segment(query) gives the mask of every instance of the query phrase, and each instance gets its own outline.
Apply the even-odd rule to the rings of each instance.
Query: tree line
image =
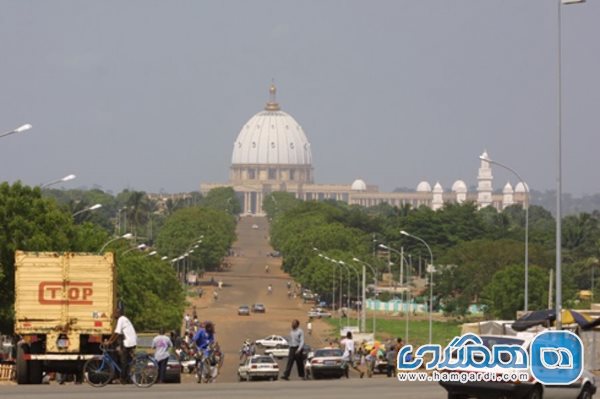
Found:
[[[161,328],[178,328],[185,304],[185,293],[171,261],[174,257],[182,255],[202,236],[202,244],[188,257],[191,268],[199,271],[219,268],[235,238],[235,218],[240,209],[239,201],[231,189],[215,189],[203,197],[198,194],[181,200],[168,200],[163,209],[144,192],[126,190],[115,196],[100,190],[43,190],[39,187],[30,187],[18,182],[12,184],[0,183],[0,308],[0,332],[12,332],[14,321],[14,254],[16,250],[61,252],[65,251],[96,253],[107,243],[113,240],[104,250],[114,252],[117,265],[117,293],[133,323],[142,331]],[[131,233],[135,241],[113,239],[125,233]],[[103,207],[92,212],[84,209],[97,203]],[[143,250],[135,249],[141,242],[147,245]],[[156,251],[156,255],[150,257],[151,251]],[[127,217],[127,226],[123,225]]]
[[[431,247],[434,257],[434,307],[447,314],[460,317],[468,315],[470,305],[481,305],[488,317],[513,319],[517,310],[523,309],[524,297],[524,254],[525,212],[520,205],[513,205],[501,211],[488,207],[480,209],[473,203],[448,203],[437,212],[427,207],[393,207],[387,204],[366,208],[328,200],[320,202],[302,202],[285,193],[274,193],[265,198],[264,208],[271,219],[271,242],[284,256],[283,267],[304,285],[322,293],[332,293],[332,276],[345,268],[353,268],[358,271],[361,265],[354,257],[374,266],[379,277],[391,271],[393,281],[399,281],[399,254],[381,249],[380,244],[405,252],[405,265],[412,259],[412,265],[405,266],[405,272],[424,282],[429,280],[426,267],[430,262],[430,255],[426,247],[416,239],[400,234],[402,230],[421,238]],[[594,267],[599,266],[600,223],[600,211],[568,215],[562,220],[563,248],[563,307],[584,307],[590,304],[579,297],[580,290],[596,291],[598,284],[590,280]],[[529,206],[529,310],[548,308],[549,271],[555,267],[555,220],[550,212],[539,206]],[[427,288],[417,300],[426,303],[429,299]],[[324,257],[343,261],[344,265],[335,264]],[[374,277],[369,270],[369,282]]]

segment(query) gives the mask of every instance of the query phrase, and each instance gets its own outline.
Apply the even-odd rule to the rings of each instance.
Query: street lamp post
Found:
[[[358,296],[360,292],[360,275],[359,273],[355,268],[341,260],[339,260],[338,263],[348,267],[349,270],[352,270],[356,277],[356,295]],[[360,313],[357,308],[357,326],[360,332]],[[349,277],[348,286],[350,286],[350,279]],[[348,302],[350,301],[350,297],[349,295]]]
[[[373,274],[374,284],[374,292],[376,292],[377,286],[377,274],[374,267],[366,262],[362,261],[354,256],[353,261],[360,263],[363,267],[363,281],[362,298],[363,304],[362,309],[363,307],[362,320],[362,330],[366,332],[366,285],[365,287],[366,281],[366,273],[365,266],[368,266]],[[376,328],[376,312],[374,308],[373,315],[373,333],[375,336]]]
[[[136,246],[125,251],[121,254],[122,256],[136,249],[142,250],[146,248],[147,246],[147,245],[143,243]]]
[[[430,287],[429,320],[429,344],[433,343],[432,342],[432,326],[433,304],[433,278],[434,268],[433,255],[430,246],[421,238],[417,236],[410,234],[403,230],[399,232],[406,236],[411,237],[423,243],[427,248],[429,252],[430,256],[430,265],[429,269],[430,273]]]
[[[73,213],[72,217],[75,217],[80,214],[85,212],[92,211],[93,211],[102,207],[102,204],[98,204],[100,203],[93,205],[85,208],[81,210],[74,213]]]
[[[53,180],[46,183],[40,184],[40,188],[46,188],[48,187],[59,183],[68,181],[72,180],[76,178],[76,175],[72,174],[70,174],[59,179]]]
[[[406,299],[405,321],[405,342],[408,342],[409,336],[409,325],[410,303],[408,303],[408,293],[405,298],[404,294],[409,292],[407,286],[402,293],[403,305]],[[403,266],[405,258],[403,251],[399,251],[389,246],[384,245],[380,243],[379,247],[395,253],[400,256],[400,262],[401,266],[400,271],[400,286],[402,289],[403,281]],[[407,271],[409,266],[407,261]]]
[[[584,3],[586,0],[557,0],[557,60],[558,66],[557,70],[558,86],[558,107],[557,113],[558,121],[557,137],[558,141],[557,152],[557,187],[556,210],[556,302],[555,306],[556,320],[556,330],[562,329],[562,276],[561,272],[562,266],[562,234],[561,229],[562,207],[561,203],[562,191],[562,56],[561,9],[561,5],[566,5]]]
[[[24,132],[32,128],[32,125],[28,123],[23,125],[22,125],[10,131],[0,134],[0,138],[14,134],[16,134]]]
[[[123,235],[112,239],[107,242],[102,246],[98,252],[100,254],[102,254],[103,250],[111,243],[121,239],[130,239],[134,236],[130,233],[127,233]]]
[[[521,183],[523,185],[526,195],[525,202],[523,205],[525,212],[525,258],[524,263],[525,267],[524,296],[524,311],[527,312],[528,310],[528,245],[529,241],[528,237],[529,233],[529,213],[530,193],[529,188],[527,184],[523,178],[513,169],[506,165],[483,156],[478,157],[483,161],[485,161],[497,165],[513,173]]]

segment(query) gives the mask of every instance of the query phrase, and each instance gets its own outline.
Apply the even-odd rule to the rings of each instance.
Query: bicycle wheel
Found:
[[[102,387],[106,385],[112,381],[114,377],[115,370],[113,365],[108,361],[104,357],[99,359],[90,359],[86,361],[84,365],[83,370],[84,377],[88,384],[95,387]]]
[[[135,385],[139,387],[150,387],[158,380],[158,365],[155,359],[146,355],[135,356],[130,367],[130,378]]]

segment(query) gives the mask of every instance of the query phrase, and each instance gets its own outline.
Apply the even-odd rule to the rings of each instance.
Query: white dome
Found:
[[[509,183],[511,182],[507,182],[503,189],[503,193],[506,194],[511,194],[513,193],[513,189],[511,184]]]
[[[427,181],[423,181],[419,183],[416,189],[417,192],[431,192],[432,190],[431,186],[430,185]]]
[[[235,142],[232,157],[232,164],[310,165],[312,161],[310,145],[306,136],[298,122],[290,115],[280,110],[279,106],[275,101],[276,88],[273,84],[270,89],[271,97],[264,110],[253,116],[242,128]]]
[[[456,180],[452,186],[452,191],[455,192],[463,193],[467,192],[467,187],[464,181],[460,180]]]
[[[526,191],[525,187],[527,188],[527,192],[529,189],[528,185],[525,185],[521,182],[519,182],[515,187],[515,192],[518,193],[525,193]]]
[[[438,182],[437,181],[433,189],[434,194],[435,193],[443,193],[443,189],[440,183]]]
[[[358,179],[354,181],[351,186],[351,190],[356,191],[365,191],[367,190],[367,186],[365,182],[361,179]]]

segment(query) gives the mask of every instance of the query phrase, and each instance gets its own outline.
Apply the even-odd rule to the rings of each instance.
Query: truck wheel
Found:
[[[29,362],[29,383],[32,384],[41,384],[43,379],[43,376],[42,361],[36,360],[32,360],[30,361]]]
[[[16,368],[16,379],[18,384],[25,384],[29,383],[28,376],[28,362],[23,358],[26,353],[26,348],[27,349],[24,344],[17,344]]]
[[[43,362],[39,360],[30,360],[28,365],[29,379],[29,384],[41,384],[43,380]],[[30,354],[39,354],[44,352],[40,341],[30,344]]]

